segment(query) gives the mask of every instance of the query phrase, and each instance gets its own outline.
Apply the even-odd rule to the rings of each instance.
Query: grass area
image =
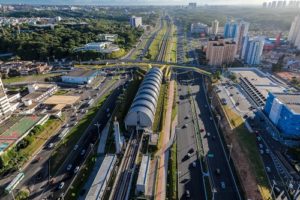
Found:
[[[167,62],[171,62],[176,63],[177,57],[177,41],[176,26],[172,25],[171,26],[171,33],[169,38],[168,39],[167,48],[167,52],[165,57],[165,61]]]
[[[6,84],[21,82],[32,81],[45,81],[45,78],[54,77],[54,76],[58,76],[61,75],[57,73],[53,74],[54,73],[50,74],[41,74],[25,76],[13,77],[5,79],[2,79],[3,83]]]
[[[267,176],[265,172],[263,163],[260,157],[260,156],[256,143],[256,138],[254,134],[250,134],[249,132],[244,125],[243,119],[229,108],[227,106],[223,106],[225,112],[230,120],[231,125],[236,128],[233,131],[237,134],[240,145],[242,147],[246,154],[248,159],[249,159],[250,166],[255,175],[256,178],[258,183],[258,187],[261,194],[264,200],[271,199],[272,200],[270,187]]]
[[[53,95],[64,95],[68,93],[68,91],[66,90],[59,90]]]
[[[175,141],[170,152],[170,157],[168,166],[167,179],[167,195],[168,199],[173,200],[179,199],[177,197],[177,145]]]
[[[158,133],[162,130],[163,114],[164,116],[163,112],[166,108],[164,107],[166,107],[165,103],[166,105],[165,99],[166,101],[165,95],[168,90],[167,89],[167,85],[166,83],[162,83],[158,100],[155,116],[153,125],[152,129],[154,133]]]
[[[150,60],[155,60],[157,58],[160,48],[162,41],[162,40],[164,36],[167,31],[167,24],[166,20],[163,20],[162,29],[158,32],[156,36],[152,42],[149,48]]]
[[[39,133],[35,135],[35,140],[28,146],[24,149],[20,150],[20,153],[25,155],[30,156],[34,155],[35,152],[42,147],[53,134],[58,132],[62,124],[62,121],[58,119],[50,119],[43,125],[44,129],[44,130]]]
[[[77,125],[73,127],[67,136],[60,142],[58,146],[55,150],[51,158],[52,162],[51,163],[51,173],[56,172],[65,158],[73,148],[73,147],[90,124],[100,108],[108,97],[109,97],[110,93],[106,93],[108,94],[103,95],[99,100],[93,107],[89,109],[88,113],[81,119]]]

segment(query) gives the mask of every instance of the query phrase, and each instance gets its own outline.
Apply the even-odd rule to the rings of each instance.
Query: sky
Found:
[[[240,4],[247,5],[262,4],[263,0],[209,0],[0,0],[0,4],[20,4],[18,3],[25,4],[50,4],[67,5],[67,4],[74,5],[186,5],[190,2],[195,2],[200,5],[208,4],[211,5],[220,4],[225,5],[223,4],[232,5],[242,5]]]

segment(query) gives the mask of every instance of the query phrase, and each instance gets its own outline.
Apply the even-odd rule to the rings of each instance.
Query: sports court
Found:
[[[29,115],[31,116],[14,116],[5,122],[3,124],[0,129],[0,153],[2,152],[7,148],[14,143],[25,134],[27,134],[29,130],[35,126],[44,116],[43,115],[39,116],[33,115]]]

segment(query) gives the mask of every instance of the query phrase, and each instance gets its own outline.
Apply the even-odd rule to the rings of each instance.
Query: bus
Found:
[[[19,183],[24,177],[26,175],[22,172],[20,172],[10,183],[5,189],[5,190],[7,193],[11,193],[11,192]]]

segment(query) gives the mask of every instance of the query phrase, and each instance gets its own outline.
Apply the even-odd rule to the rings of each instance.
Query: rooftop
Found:
[[[66,76],[81,77],[89,77],[95,74],[97,72],[94,70],[77,70],[69,72]]]
[[[270,74],[265,73],[260,70],[256,68],[231,68],[230,71],[238,75],[248,79],[248,81],[252,83],[262,95],[266,98],[269,92],[276,93],[282,93],[286,91],[287,89],[283,82],[278,79],[272,75]]]
[[[280,102],[284,103],[285,104],[295,113],[296,113],[300,114],[300,93],[292,93],[294,94],[288,93],[274,93],[274,94]]]
[[[63,104],[64,105],[72,105],[76,103],[80,98],[80,96],[76,96],[60,95],[54,95],[50,97],[45,101],[44,100],[44,104],[53,105]]]

